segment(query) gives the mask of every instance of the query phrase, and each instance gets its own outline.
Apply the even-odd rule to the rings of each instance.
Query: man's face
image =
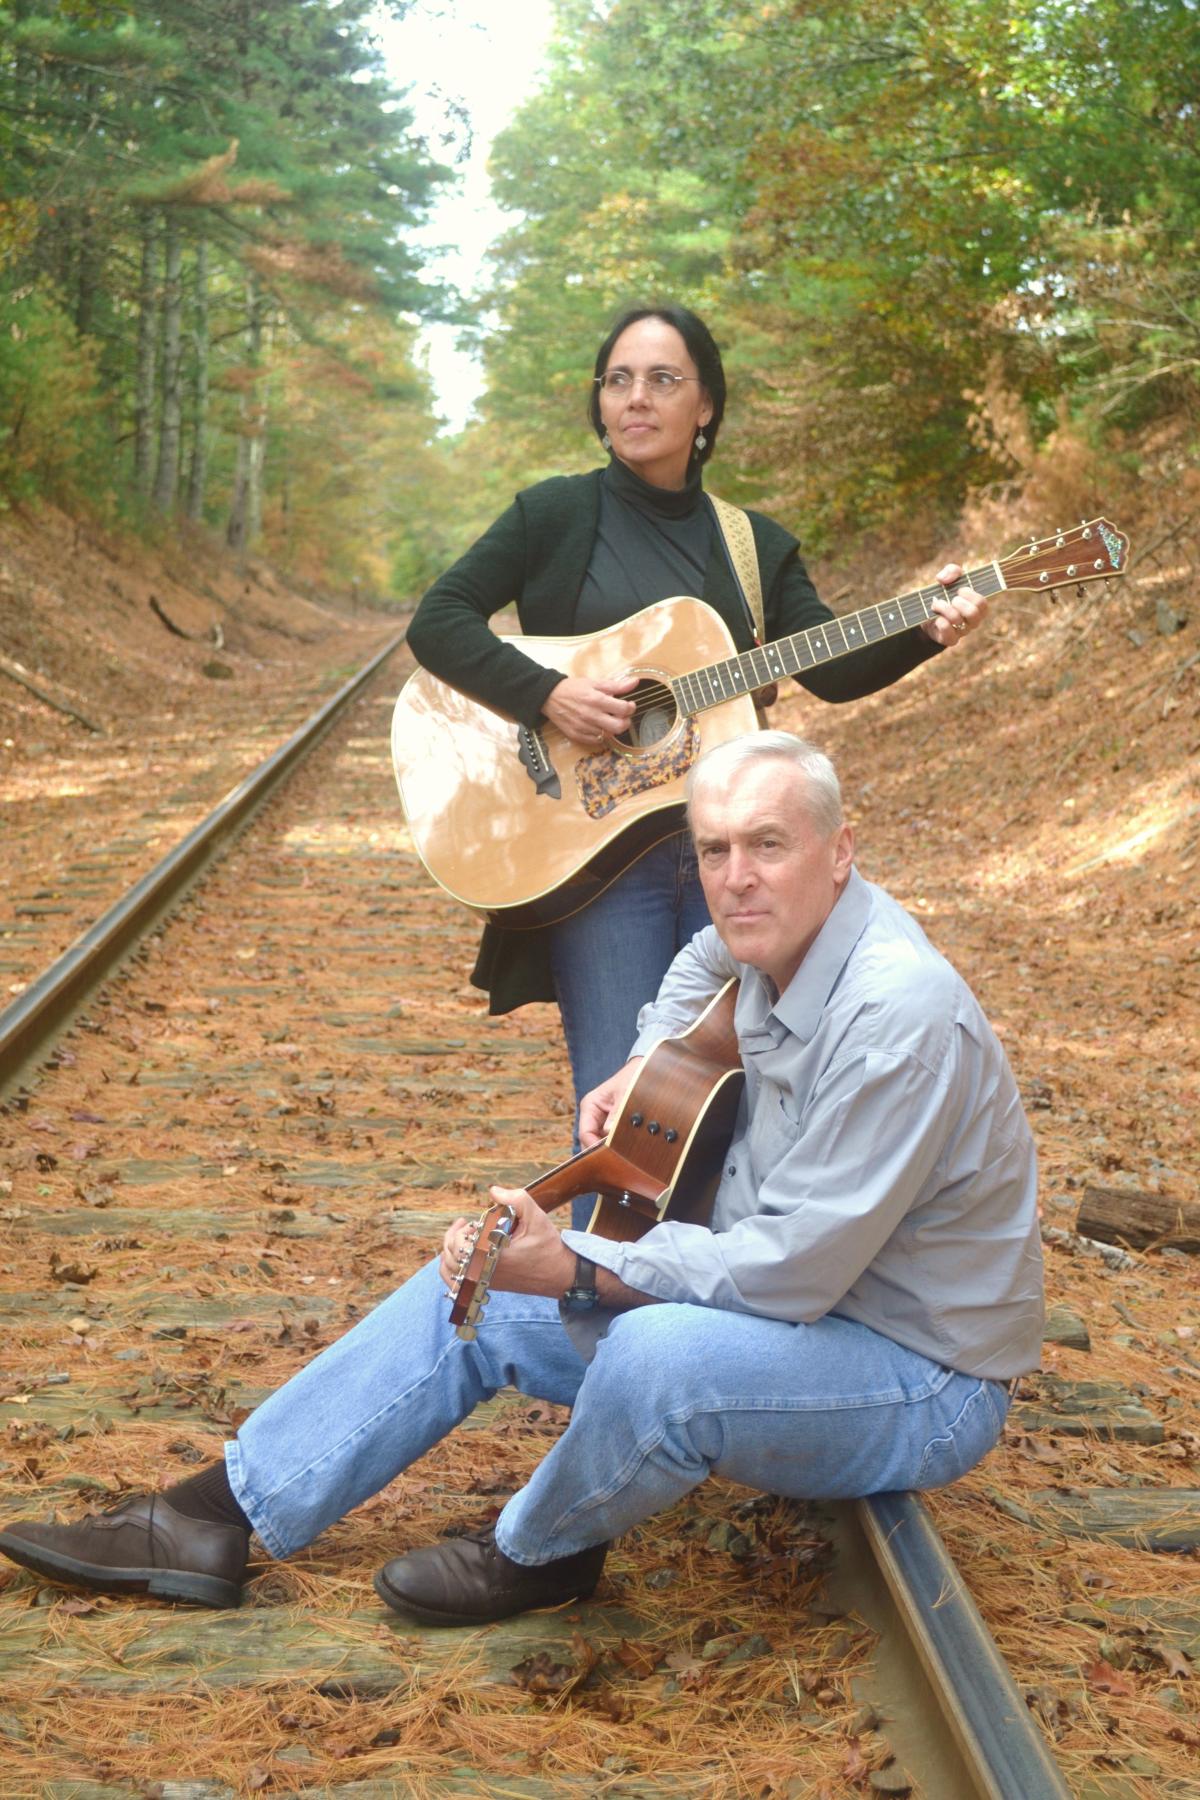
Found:
[[[715,926],[734,956],[771,977],[780,993],[786,988],[846,884],[853,861],[853,832],[846,824],[826,838],[814,827],[804,807],[805,778],[793,764],[765,758],[737,769],[723,782],[704,786],[692,801],[692,823],[702,883]]]

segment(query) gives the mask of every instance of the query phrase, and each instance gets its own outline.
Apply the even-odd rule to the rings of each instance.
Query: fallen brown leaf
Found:
[[[1177,1678],[1190,1678],[1193,1673],[1192,1665],[1187,1655],[1177,1648],[1160,1639],[1146,1642],[1145,1649],[1160,1659],[1170,1676]]]
[[[638,1681],[649,1677],[664,1659],[664,1652],[655,1646],[623,1639],[612,1653],[615,1660]]]
[[[90,1267],[81,1263],[65,1263],[61,1261],[56,1251],[52,1251],[49,1259],[50,1279],[60,1283],[70,1283],[80,1285],[86,1285],[96,1278],[100,1271],[98,1267]]]
[[[1105,1661],[1101,1659],[1084,1667],[1082,1673],[1087,1685],[1095,1691],[1117,1696],[1129,1696],[1136,1692],[1136,1684]]]
[[[574,1661],[556,1661],[551,1652],[541,1651],[514,1666],[509,1672],[516,1686],[532,1694],[560,1694],[570,1691],[591,1672],[599,1658],[599,1652],[576,1632],[571,1641]]]

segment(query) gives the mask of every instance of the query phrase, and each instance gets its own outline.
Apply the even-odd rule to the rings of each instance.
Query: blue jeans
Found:
[[[619,1315],[589,1364],[577,1354],[550,1299],[494,1292],[475,1341],[462,1343],[448,1324],[448,1307],[436,1265],[430,1263],[252,1413],[225,1450],[232,1489],[271,1555],[286,1556],[389,1483],[487,1398],[506,1386],[574,1409],[562,1437],[498,1517],[497,1542],[517,1563],[538,1564],[613,1538],[676,1501],[712,1472],[756,1489],[801,1498],[835,1498],[947,1484],[973,1466],[999,1437],[1009,1401],[1003,1385],[948,1370],[856,1323],[829,1316],[807,1327],[681,1304],[653,1304]]]
[[[710,921],[688,833],[680,833],[653,847],[583,910],[551,928],[551,963],[573,1077],[576,1111],[583,1096],[624,1064],[635,1037],[638,1013],[654,997],[676,953]],[[585,1230],[593,1210],[593,1197],[587,1196],[572,1204],[572,1224]]]

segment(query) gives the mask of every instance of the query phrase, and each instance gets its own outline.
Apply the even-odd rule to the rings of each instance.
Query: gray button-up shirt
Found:
[[[710,926],[676,957],[653,1004],[642,1010],[634,1055],[685,1029],[731,975],[741,978],[735,1020],[747,1086],[708,1228],[668,1221],[627,1245],[567,1230],[568,1244],[647,1295],[798,1322],[813,1322],[829,1312],[855,1320],[955,1370],[1002,1380],[1038,1366],[1044,1310],[1034,1145],[1005,1053],[967,985],[897,902],[854,872],[785,993],[752,967],[737,963]]]

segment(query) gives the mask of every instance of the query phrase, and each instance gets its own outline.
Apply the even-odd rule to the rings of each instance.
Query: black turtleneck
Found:
[[[712,548],[714,526],[710,510],[705,503],[699,465],[691,470],[683,490],[662,489],[648,483],[614,457],[601,477],[598,529],[572,623],[573,633],[589,633],[625,619],[661,598],[701,594]]]

